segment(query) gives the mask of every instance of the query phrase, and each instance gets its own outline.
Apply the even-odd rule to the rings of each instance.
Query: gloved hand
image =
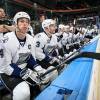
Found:
[[[55,64],[53,63],[59,64],[60,60],[57,58],[55,57],[54,56],[50,62],[50,64]]]
[[[67,51],[69,48],[69,44],[67,44],[66,47]]]
[[[46,69],[43,68],[39,65],[34,68],[34,69],[38,74],[39,75],[40,75],[46,72]]]
[[[35,70],[38,74],[39,75],[44,74],[47,70],[43,68],[39,65],[40,66],[38,66],[34,68]],[[50,79],[48,76],[49,75],[46,75],[40,79],[41,83],[44,84],[48,83]]]
[[[32,69],[23,69],[20,73],[20,77],[27,82],[32,85],[36,83],[39,84],[40,82],[40,78],[39,80],[38,76],[36,72],[31,70]]]

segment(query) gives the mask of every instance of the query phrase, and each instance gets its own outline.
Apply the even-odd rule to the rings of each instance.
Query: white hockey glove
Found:
[[[55,57],[54,56],[50,62],[50,64],[56,63],[59,64],[60,60],[57,58]]]
[[[36,72],[40,75],[46,72],[46,69],[43,68],[39,65],[34,68]]]
[[[58,56],[58,58],[61,62],[63,59],[63,57],[62,56]]]
[[[69,44],[67,44],[66,47],[66,49],[69,49]]]
[[[47,70],[43,68],[39,65],[40,66],[38,66],[34,68],[35,70],[38,74],[39,75],[44,74]],[[40,79],[42,84],[45,84],[49,82],[50,79],[47,75],[45,76]]]
[[[37,73],[33,71],[30,69],[23,69],[20,73],[20,77],[27,82],[32,85],[36,84],[34,83],[39,84],[40,83],[40,79],[38,79],[38,77]]]

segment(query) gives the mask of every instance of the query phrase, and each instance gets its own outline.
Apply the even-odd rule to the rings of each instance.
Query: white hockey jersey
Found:
[[[70,35],[64,32],[63,35],[63,37],[61,41],[62,45],[66,46],[64,45],[68,44],[69,36]]]
[[[64,45],[71,44],[73,40],[73,34],[69,32],[70,33],[65,33],[64,32],[63,37],[61,41],[63,46]]]
[[[12,63],[14,63],[18,65],[18,67],[22,69],[26,67],[27,65],[27,60],[29,59],[30,55],[34,56],[32,57],[35,58],[35,51],[33,37],[28,34],[26,36],[26,40],[24,44],[25,45],[21,45],[24,43],[19,42],[19,41],[15,33],[16,32],[10,32],[8,33],[3,37],[6,37],[7,39],[4,45],[5,49],[6,65],[7,63],[6,70],[7,71],[4,71],[6,74],[11,75],[14,69],[9,65]]]
[[[40,61],[44,59],[45,59],[47,53],[49,56],[49,52],[50,54],[55,48],[56,50],[57,45],[58,47],[57,41],[57,37],[53,34],[51,38],[49,38],[45,32],[41,32],[43,33],[38,33],[38,34],[34,36],[36,47],[36,56],[39,61]]]
[[[5,62],[4,51],[4,42],[3,44],[4,38],[0,38],[0,73],[4,72],[2,71],[6,69],[3,67],[5,66]]]

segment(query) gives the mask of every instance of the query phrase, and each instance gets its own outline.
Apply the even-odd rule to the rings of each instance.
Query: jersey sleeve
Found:
[[[12,62],[11,63],[12,59],[12,55],[10,50],[5,44],[4,49],[5,60],[6,64],[5,62],[5,69],[7,69],[3,72],[6,73],[7,75],[11,75],[13,73],[14,69],[11,64]],[[17,65],[16,64],[16,66],[17,66]]]

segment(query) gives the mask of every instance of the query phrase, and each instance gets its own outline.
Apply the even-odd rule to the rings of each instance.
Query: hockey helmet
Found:
[[[51,26],[49,25],[55,24],[55,21],[52,19],[47,19],[43,21],[42,24],[42,28],[45,29],[45,28]]]
[[[15,15],[13,20],[16,25],[19,18],[25,18],[29,19],[30,22],[30,18],[29,14],[28,14],[25,12],[17,12],[19,13],[15,13],[17,14]]]

